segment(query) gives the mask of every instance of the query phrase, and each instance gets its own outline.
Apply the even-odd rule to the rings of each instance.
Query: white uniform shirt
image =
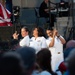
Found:
[[[28,46],[29,46],[30,39],[28,35],[24,37],[19,43],[19,44],[21,47]]]
[[[59,64],[63,61],[64,61],[63,54],[63,45],[58,37],[57,36],[55,37],[54,46],[53,47],[49,47],[49,45],[51,42],[52,38],[49,37],[46,41],[48,47],[51,52],[52,56],[52,61],[51,62],[52,66],[52,70],[55,71],[58,69]],[[64,38],[62,36],[59,37]],[[60,53],[60,54],[57,53],[61,52]]]
[[[53,47],[49,47],[50,42],[51,44],[52,38],[49,37],[46,41],[48,47],[50,51],[51,49],[51,53],[58,53],[58,52],[62,53],[63,51],[63,45],[58,37],[55,37],[54,46]],[[62,36],[59,37],[64,38]],[[52,50],[53,50],[53,51],[52,52]]]
[[[36,51],[36,53],[43,48],[47,48],[46,39],[43,37],[38,37],[36,40],[35,37],[32,37],[30,40],[30,47],[33,47]]]

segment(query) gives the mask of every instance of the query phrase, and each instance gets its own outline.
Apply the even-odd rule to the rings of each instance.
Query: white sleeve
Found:
[[[64,40],[65,40],[61,35],[59,36]],[[59,39],[61,44],[63,45],[60,39]]]
[[[59,36],[63,39],[64,39],[61,35]]]
[[[47,48],[46,40],[43,36],[42,38],[42,44],[41,48]]]
[[[19,45],[20,43],[20,46],[23,46],[21,47],[25,46],[29,46],[29,41],[30,41],[29,37],[25,37],[20,41]]]

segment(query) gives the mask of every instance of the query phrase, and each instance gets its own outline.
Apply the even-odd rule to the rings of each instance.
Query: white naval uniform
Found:
[[[27,36],[26,36],[21,40],[20,40],[19,44],[21,47],[28,46],[29,46],[30,39],[28,34]]]
[[[30,40],[30,47],[33,47],[36,51],[36,53],[40,51],[38,50],[41,50],[43,48],[47,48],[46,39],[43,37],[37,37],[35,40],[35,37],[32,37]]]
[[[51,43],[52,38],[49,37],[46,41],[48,47],[51,52],[52,56],[52,60],[51,64],[52,66],[52,70],[55,71],[58,69],[59,64],[63,61],[64,61],[63,54],[63,45],[58,37],[56,35],[54,45],[53,47],[49,47],[50,41]],[[59,37],[64,38],[62,36]]]

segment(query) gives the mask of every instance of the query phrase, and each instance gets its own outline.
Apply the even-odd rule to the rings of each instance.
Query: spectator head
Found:
[[[75,40],[71,40],[67,42],[66,47],[66,48],[75,47]]]
[[[71,48],[66,48],[64,51],[64,58],[65,60],[73,49],[74,51],[74,47],[69,47]]]
[[[66,57],[65,63],[67,67],[70,74],[71,75],[75,75],[75,69],[74,71],[75,65],[75,49],[73,50],[72,50],[67,58]]]
[[[0,62],[0,75],[23,75],[24,73],[23,62],[19,54],[18,54],[14,52],[8,52],[4,53],[1,57]]]
[[[28,28],[24,26],[24,27],[21,28],[21,33],[22,37],[24,37],[28,35],[29,33],[29,29]]]
[[[51,69],[51,54],[49,50],[47,49],[44,49],[40,50],[37,54],[37,62],[42,70],[46,70],[50,71]]]
[[[36,56],[35,51],[36,50],[30,47],[23,47],[21,48],[15,51],[20,54],[24,62],[24,66],[27,72],[27,74],[29,74],[30,75],[32,72],[34,68],[35,64]]]

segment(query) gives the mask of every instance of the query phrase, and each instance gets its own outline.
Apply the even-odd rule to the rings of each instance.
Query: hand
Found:
[[[15,33],[14,32],[13,37],[14,39],[18,39],[19,33],[18,35],[16,30]]]
[[[60,37],[60,35],[56,30],[56,36],[59,37]]]
[[[54,37],[57,36],[58,33],[56,29],[54,29],[53,34]]]

